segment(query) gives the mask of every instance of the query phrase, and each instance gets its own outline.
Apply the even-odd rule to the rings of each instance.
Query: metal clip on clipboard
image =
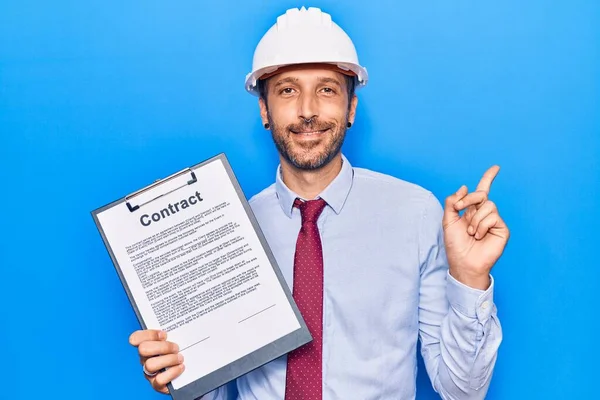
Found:
[[[138,209],[142,206],[147,204],[161,197],[171,193],[186,186],[190,185],[198,181],[193,170],[189,167],[181,171],[171,175],[165,178],[156,180],[155,182],[137,191],[126,196],[125,199],[128,208],[131,213]],[[159,185],[163,184],[188,172],[191,174],[191,179],[185,184],[169,191],[161,194],[156,197],[141,204],[136,205],[132,205],[129,200]]]

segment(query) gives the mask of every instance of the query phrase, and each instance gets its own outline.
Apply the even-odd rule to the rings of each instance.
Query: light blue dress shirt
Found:
[[[502,332],[493,301],[494,280],[486,291],[469,288],[449,275],[441,227],[443,210],[439,201],[428,191],[414,184],[386,175],[361,168],[353,168],[346,157],[342,155],[343,163],[340,173],[320,195],[328,203],[318,220],[324,255],[323,344],[323,400],[414,399],[416,395],[417,355],[417,340],[421,339],[421,351],[427,371],[434,388],[443,399],[483,399],[488,389],[502,336]],[[296,196],[283,182],[278,168],[275,183],[250,199],[250,203],[289,287],[293,288],[293,264],[296,240],[301,224],[300,212],[292,206]],[[236,379],[239,400],[283,400],[285,391],[286,355]],[[225,400],[229,397],[224,386],[206,395],[203,399]]]

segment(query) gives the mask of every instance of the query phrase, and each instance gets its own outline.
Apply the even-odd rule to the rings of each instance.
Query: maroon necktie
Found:
[[[322,247],[317,224],[317,220],[327,203],[322,199],[312,200],[304,202],[297,199],[293,205],[301,209],[302,225],[298,236],[294,261],[293,296],[313,338],[311,342],[289,353],[287,366],[285,400],[322,400],[322,352],[323,278],[323,264]]]

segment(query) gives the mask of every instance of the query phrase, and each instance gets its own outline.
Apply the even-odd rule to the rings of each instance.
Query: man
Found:
[[[446,199],[444,210],[429,191],[410,183],[369,170],[353,167],[340,151],[346,132],[355,120],[357,100],[353,90],[367,83],[367,70],[360,66],[351,39],[324,13],[314,8],[288,10],[263,37],[254,54],[253,71],[247,76],[246,89],[259,96],[260,112],[265,128],[270,130],[281,159],[275,182],[249,201],[314,338],[313,342],[237,379],[238,399],[415,399],[416,356],[417,340],[421,341],[422,355],[433,386],[443,399],[484,399],[490,383],[502,335],[493,300],[494,282],[489,272],[504,250],[510,233],[487,194],[499,167],[491,167],[483,176],[475,192],[469,193],[465,185]],[[137,347],[146,377],[157,391],[168,394],[166,384],[181,374],[185,365],[176,345],[168,341],[164,332],[150,330],[133,332],[129,342]],[[206,399],[227,399],[227,386],[202,397]]]

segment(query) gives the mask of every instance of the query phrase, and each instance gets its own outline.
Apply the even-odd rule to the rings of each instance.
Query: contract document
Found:
[[[161,329],[168,332],[167,340],[176,343],[184,357],[185,371],[169,384],[170,395],[177,400],[195,399],[244,374],[307,343],[312,339],[248,203],[224,154],[221,154],[154,183],[92,212],[95,222],[142,329]]]

